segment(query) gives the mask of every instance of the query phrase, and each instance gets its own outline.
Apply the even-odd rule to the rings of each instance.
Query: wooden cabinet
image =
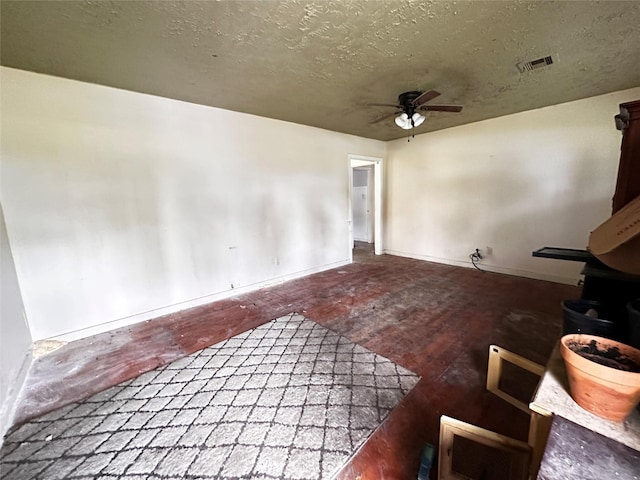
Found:
[[[614,193],[612,205],[612,214],[616,212],[636,197],[640,195],[640,99],[632,102],[624,103],[620,105],[620,114],[615,117],[617,129],[622,130],[623,136],[621,147],[621,154],[615,193]]]

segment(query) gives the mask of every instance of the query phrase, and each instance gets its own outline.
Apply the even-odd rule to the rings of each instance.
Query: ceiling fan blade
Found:
[[[388,114],[381,117],[369,123],[371,124],[375,124],[383,121],[396,115],[402,112],[395,112]]]
[[[419,108],[419,110],[424,111],[435,111],[450,112],[454,112],[459,113],[463,108],[463,106],[457,105],[426,105]]]
[[[414,100],[413,103],[414,106],[419,106],[435,98],[440,95],[442,95],[440,93],[434,90],[430,90],[423,93]]]
[[[402,106],[400,105],[395,104],[377,103],[370,103],[366,105],[369,106],[380,106],[387,107],[402,108]]]

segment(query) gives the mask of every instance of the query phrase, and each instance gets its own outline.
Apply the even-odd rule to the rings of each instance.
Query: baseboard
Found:
[[[248,293],[261,289],[281,284],[285,282],[327,270],[341,267],[350,263],[349,259],[340,261],[289,274],[236,288],[214,293],[201,297],[125,317],[82,329],[69,332],[49,338],[65,342],[69,342],[102,333],[184,310]]]
[[[565,277],[546,273],[530,271],[487,264],[485,259],[479,266],[482,270],[494,273],[498,273],[540,280],[563,284],[576,285],[580,279],[577,278]],[[462,261],[450,259],[410,253],[387,249],[383,253],[397,256],[456,266],[467,268],[475,268],[471,261]]]
[[[0,449],[4,441],[4,436],[13,425],[18,405],[26,379],[33,361],[32,349],[31,348],[24,357],[16,378],[11,384],[10,390],[8,392],[7,397],[0,407]]]

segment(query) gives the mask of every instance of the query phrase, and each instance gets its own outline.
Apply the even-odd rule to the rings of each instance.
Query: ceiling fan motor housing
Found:
[[[408,116],[412,116],[415,111],[416,107],[414,101],[423,93],[419,91],[409,91],[399,95],[398,99],[399,105],[401,105],[404,111]]]

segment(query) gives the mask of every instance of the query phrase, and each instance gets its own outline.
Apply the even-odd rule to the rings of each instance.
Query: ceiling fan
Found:
[[[459,105],[424,105],[441,94],[434,90],[429,90],[425,92],[415,91],[404,92],[398,96],[398,104],[369,104],[372,106],[378,106],[393,107],[398,110],[375,120],[371,124],[377,123],[396,115],[395,122],[399,127],[408,130],[417,127],[423,123],[426,117],[419,112],[430,111],[453,112],[457,113],[461,111],[463,107]]]

